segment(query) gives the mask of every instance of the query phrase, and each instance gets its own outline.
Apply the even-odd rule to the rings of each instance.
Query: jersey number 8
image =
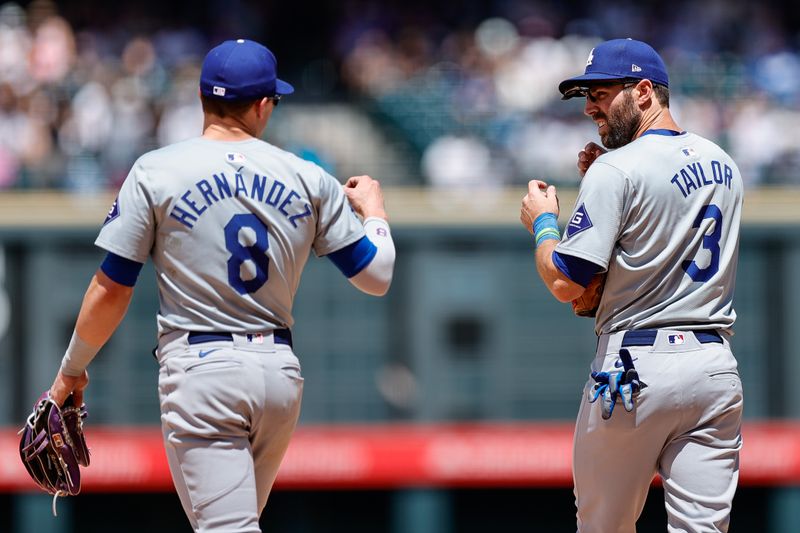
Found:
[[[254,214],[238,214],[233,216],[224,228],[226,248],[231,254],[227,262],[228,278],[228,283],[242,295],[258,291],[268,281],[269,257],[265,254],[269,247],[269,236],[267,226]],[[255,276],[245,280],[242,275],[242,266],[247,262],[255,266]],[[255,237],[254,242],[250,233],[242,235],[242,229],[248,229],[254,233]],[[241,242],[242,236],[248,241],[245,245]]]

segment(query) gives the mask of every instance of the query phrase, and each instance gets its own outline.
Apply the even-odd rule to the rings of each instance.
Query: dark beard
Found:
[[[626,145],[633,140],[640,123],[641,117],[641,112],[635,104],[630,92],[626,91],[623,96],[623,102],[619,109],[608,115],[606,119],[609,132],[601,141],[604,146],[609,149],[615,149]]]

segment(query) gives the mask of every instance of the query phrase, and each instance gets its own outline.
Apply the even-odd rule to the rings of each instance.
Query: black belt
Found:
[[[188,335],[188,343],[191,345],[219,341],[233,341],[233,334],[229,332],[190,332]],[[291,330],[284,328],[273,330],[274,343],[286,345],[293,347]],[[260,334],[242,334],[248,336],[248,339],[257,337]]]
[[[622,342],[622,347],[637,346],[651,346],[655,343],[659,329],[647,329],[645,330],[630,330],[625,333]],[[723,343],[722,337],[716,330],[710,329],[704,330],[695,330],[682,333],[677,333],[674,335],[680,335],[689,333],[693,333],[699,342],[704,344],[709,343]]]

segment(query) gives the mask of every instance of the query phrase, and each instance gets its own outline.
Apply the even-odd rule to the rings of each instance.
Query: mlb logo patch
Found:
[[[226,92],[226,88],[217,86],[214,86],[212,90],[213,94],[219,96],[225,96]]]
[[[697,156],[696,151],[691,147],[685,147],[681,149],[682,154],[686,156],[687,157],[693,158]]]
[[[113,203],[103,223],[104,226],[116,218],[120,215],[118,196]]]
[[[684,344],[685,340],[685,336],[682,334],[670,334],[672,335],[668,335],[668,343],[671,345],[680,345]]]
[[[236,152],[228,152],[230,153],[226,153],[226,159],[228,162],[237,163],[243,163],[247,160],[243,154]]]
[[[248,343],[257,344],[263,344],[264,340],[263,338],[263,334],[259,333],[255,333],[257,334],[247,334],[247,341]]]
[[[571,237],[589,228],[593,227],[593,225],[584,204],[581,204],[576,210],[572,216],[567,226],[566,231],[567,237]]]

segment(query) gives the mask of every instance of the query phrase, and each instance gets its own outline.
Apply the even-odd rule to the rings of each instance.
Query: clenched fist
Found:
[[[349,200],[352,207],[362,218],[375,217],[381,218],[385,220],[388,218],[385,211],[383,194],[379,182],[367,175],[349,177],[344,187],[344,191]]]
[[[607,152],[605,149],[593,142],[589,142],[578,155],[578,159],[577,166],[581,176],[583,177],[593,162],[601,155]]]
[[[555,186],[548,186],[545,182],[538,180],[531,180],[528,185],[528,193],[523,197],[520,218],[521,223],[525,226],[527,230],[533,234],[532,225],[538,216],[545,212],[554,213],[558,218],[559,212],[559,205]]]

